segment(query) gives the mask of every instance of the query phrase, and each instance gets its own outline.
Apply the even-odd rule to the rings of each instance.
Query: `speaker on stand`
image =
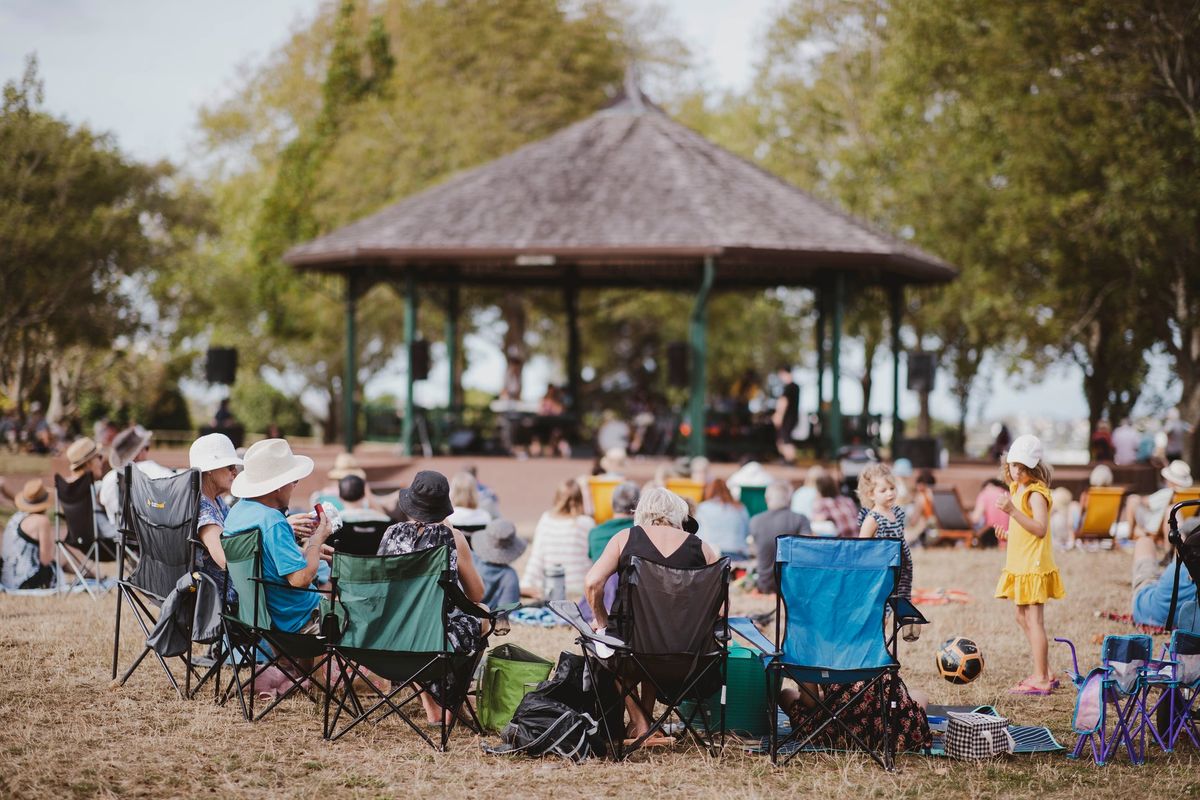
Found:
[[[670,385],[679,388],[688,388],[690,380],[690,372],[689,363],[690,351],[687,342],[670,342],[667,346],[668,381]]]

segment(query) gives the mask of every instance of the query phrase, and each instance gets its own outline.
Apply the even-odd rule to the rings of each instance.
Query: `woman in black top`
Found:
[[[609,577],[627,565],[634,555],[673,568],[696,568],[717,562],[719,554],[695,535],[682,530],[688,511],[686,501],[663,488],[653,488],[643,494],[634,513],[634,527],[620,532],[614,536],[587,574],[585,581],[585,595],[595,615],[592,625],[596,631],[607,631],[610,621],[603,602],[604,586]],[[656,697],[653,687],[644,684],[627,698],[626,705],[630,718],[625,735],[631,739],[639,738],[649,730]],[[620,631],[613,631],[612,635],[620,636]]]

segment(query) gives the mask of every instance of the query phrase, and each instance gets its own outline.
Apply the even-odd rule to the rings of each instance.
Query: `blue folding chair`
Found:
[[[1077,698],[1071,726],[1078,738],[1068,758],[1079,759],[1088,746],[1096,765],[1106,765],[1123,745],[1132,764],[1141,764],[1145,761],[1146,701],[1148,692],[1147,669],[1153,659],[1153,640],[1148,634],[1106,635],[1101,646],[1101,665],[1085,674],[1080,672],[1074,643],[1060,637],[1054,640],[1068,645],[1071,649],[1073,670],[1068,673],[1077,690]]]
[[[767,639],[747,617],[729,621],[732,629],[760,653],[768,672],[767,690],[771,721],[769,751],[772,763],[778,764],[780,751],[786,747],[785,763],[804,749],[820,749],[826,731],[843,734],[845,740],[869,754],[885,771],[893,769],[897,739],[891,716],[897,692],[899,664],[897,650],[900,627],[928,622],[910,602],[896,594],[901,558],[901,541],[888,539],[837,539],[808,536],[784,536],[777,538],[776,579],[778,587],[774,643]],[[778,719],[779,695],[784,677],[797,681],[802,696],[811,702],[810,719],[780,740]],[[877,686],[882,736],[863,736],[852,729],[843,716]]]

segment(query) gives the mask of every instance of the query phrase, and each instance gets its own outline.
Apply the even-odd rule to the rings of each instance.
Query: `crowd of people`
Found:
[[[188,465],[201,474],[196,568],[226,588],[225,603],[238,602],[225,577],[224,537],[254,528],[262,530],[266,602],[275,626],[290,633],[318,630],[317,593],[284,589],[327,586],[332,553],[330,518],[306,510],[316,503],[330,503],[345,521],[386,523],[378,554],[404,554],[446,544],[452,567],[467,598],[494,608],[532,599],[575,599],[597,630],[607,630],[617,598],[617,575],[634,555],[679,567],[698,567],[726,556],[748,571],[754,592],[776,593],[774,566],[777,538],[789,535],[892,538],[902,543],[898,594],[911,596],[914,578],[911,548],[930,542],[928,526],[937,522],[928,502],[934,478],[901,459],[891,464],[869,463],[850,479],[835,467],[811,466],[798,488],[751,462],[726,478],[714,477],[706,459],[665,466],[645,486],[626,479],[627,457],[619,447],[605,454],[592,472],[611,488],[607,508],[595,508],[591,475],[565,481],[556,487],[551,507],[538,519],[529,545],[500,513],[499,497],[468,468],[448,478],[434,471],[417,472],[407,487],[381,495],[371,490],[365,470],[348,454],[339,455],[326,476],[328,483],[299,505],[293,491],[315,469],[312,459],[294,453],[284,438],[265,439],[240,452],[225,433],[207,433],[191,443]],[[1055,543],[1071,544],[1056,529],[1072,525],[1088,504],[1086,492],[1076,504],[1052,485],[1040,440],[1025,434],[1013,440],[1002,457],[1000,475],[983,483],[969,515],[983,542],[989,532],[1007,549],[995,596],[1011,600],[1031,654],[1032,672],[1010,691],[1043,696],[1058,688],[1049,668],[1043,605],[1067,593],[1055,563]],[[1176,493],[1192,484],[1190,467],[1177,458],[1159,470],[1161,490],[1129,499],[1122,524],[1134,547],[1130,602],[1136,622],[1161,625],[1165,621],[1175,574],[1163,556],[1164,517]],[[96,531],[111,540],[122,525],[117,474],[129,464],[154,479],[175,474],[149,457],[152,433],[136,425],[116,433],[107,449],[89,436],[75,439],[66,449],[69,481],[92,481]],[[34,478],[12,497],[16,510],[4,530],[0,582],[9,591],[53,586],[60,552],[48,511],[53,500],[45,484]],[[455,651],[472,652],[487,633],[487,622],[461,612],[451,612],[448,637]],[[644,687],[630,695],[628,736],[646,734],[655,698],[651,688]],[[1196,590],[1185,571],[1178,602],[1195,616]],[[904,690],[901,718],[915,720],[923,697]],[[1112,484],[1112,469],[1099,464],[1088,482],[1094,488]],[[805,707],[800,694],[791,693],[784,702],[799,724]],[[672,479],[700,489],[697,500],[667,490]],[[752,514],[746,497],[758,490],[766,509]],[[425,698],[427,715],[437,721],[444,712],[430,696]],[[513,565],[526,557],[520,576]]]

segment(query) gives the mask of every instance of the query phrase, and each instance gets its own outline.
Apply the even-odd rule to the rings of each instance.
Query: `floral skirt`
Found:
[[[926,750],[932,745],[932,735],[925,712],[918,703],[911,698],[902,680],[897,679],[895,686],[897,705],[891,716],[890,727],[896,733],[897,752]],[[883,729],[881,697],[885,686],[875,683],[845,709],[839,711],[838,716],[854,734],[871,748],[882,748]],[[820,707],[807,708],[799,700],[787,711],[794,737],[802,741],[828,718]],[[859,748],[853,739],[837,723],[830,723],[808,745],[838,750]],[[836,709],[862,689],[865,681],[852,684],[835,684],[822,687],[822,698],[826,704]],[[806,697],[801,689],[801,699]]]

